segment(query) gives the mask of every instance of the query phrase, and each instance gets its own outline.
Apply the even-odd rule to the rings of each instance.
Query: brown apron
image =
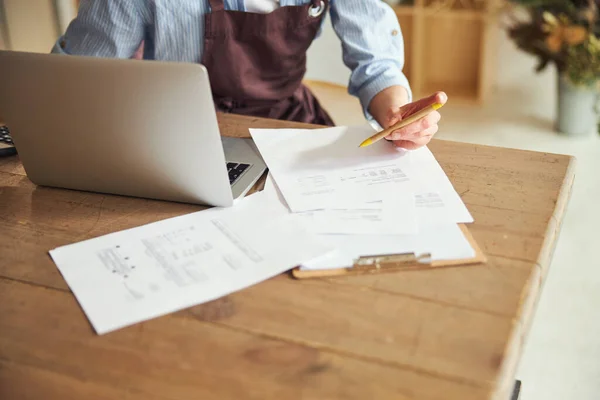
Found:
[[[329,0],[312,0],[306,5],[281,7],[268,14],[264,14],[224,10],[224,0],[209,0],[211,11],[205,15],[204,49],[201,62],[208,70],[215,106],[218,111],[253,116],[333,126],[333,121],[307,87],[301,83],[306,70],[306,53],[317,33],[329,5]]]

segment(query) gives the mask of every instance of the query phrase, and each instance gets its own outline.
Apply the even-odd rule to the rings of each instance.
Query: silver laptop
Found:
[[[10,129],[17,150],[29,179],[38,185],[224,207],[232,205],[234,200],[246,194],[267,168],[251,139],[221,137],[214,107],[207,70],[199,64],[144,61],[0,51],[0,118]]]

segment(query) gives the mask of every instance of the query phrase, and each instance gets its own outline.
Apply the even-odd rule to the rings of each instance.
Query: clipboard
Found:
[[[444,267],[478,264],[487,262],[487,258],[478,245],[467,227],[463,224],[457,224],[467,240],[475,252],[475,256],[471,258],[451,260],[435,261],[430,260],[431,254],[423,254],[417,255],[412,253],[374,255],[366,255],[356,259],[352,267],[345,267],[334,269],[310,270],[297,267],[292,270],[292,276],[297,279],[308,279],[371,274],[397,272],[400,271],[430,269]]]

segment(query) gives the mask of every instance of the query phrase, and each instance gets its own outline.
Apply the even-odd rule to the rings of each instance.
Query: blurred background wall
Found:
[[[1,13],[3,17],[2,22],[2,38],[3,48],[15,50],[38,52],[48,52],[52,46],[62,28],[58,18],[58,3],[53,0],[0,0]],[[68,8],[74,10],[75,4],[72,0],[68,0],[69,4]]]

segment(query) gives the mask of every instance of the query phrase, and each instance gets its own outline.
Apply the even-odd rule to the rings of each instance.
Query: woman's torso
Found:
[[[202,59],[204,43],[204,16],[211,11],[207,0],[155,0],[147,2],[147,8],[144,12],[145,32],[144,58],[168,61],[198,62]],[[225,6],[227,10],[259,12],[269,12],[280,6],[293,6],[307,4],[311,0],[224,0]],[[180,40],[183,36],[188,40]]]

